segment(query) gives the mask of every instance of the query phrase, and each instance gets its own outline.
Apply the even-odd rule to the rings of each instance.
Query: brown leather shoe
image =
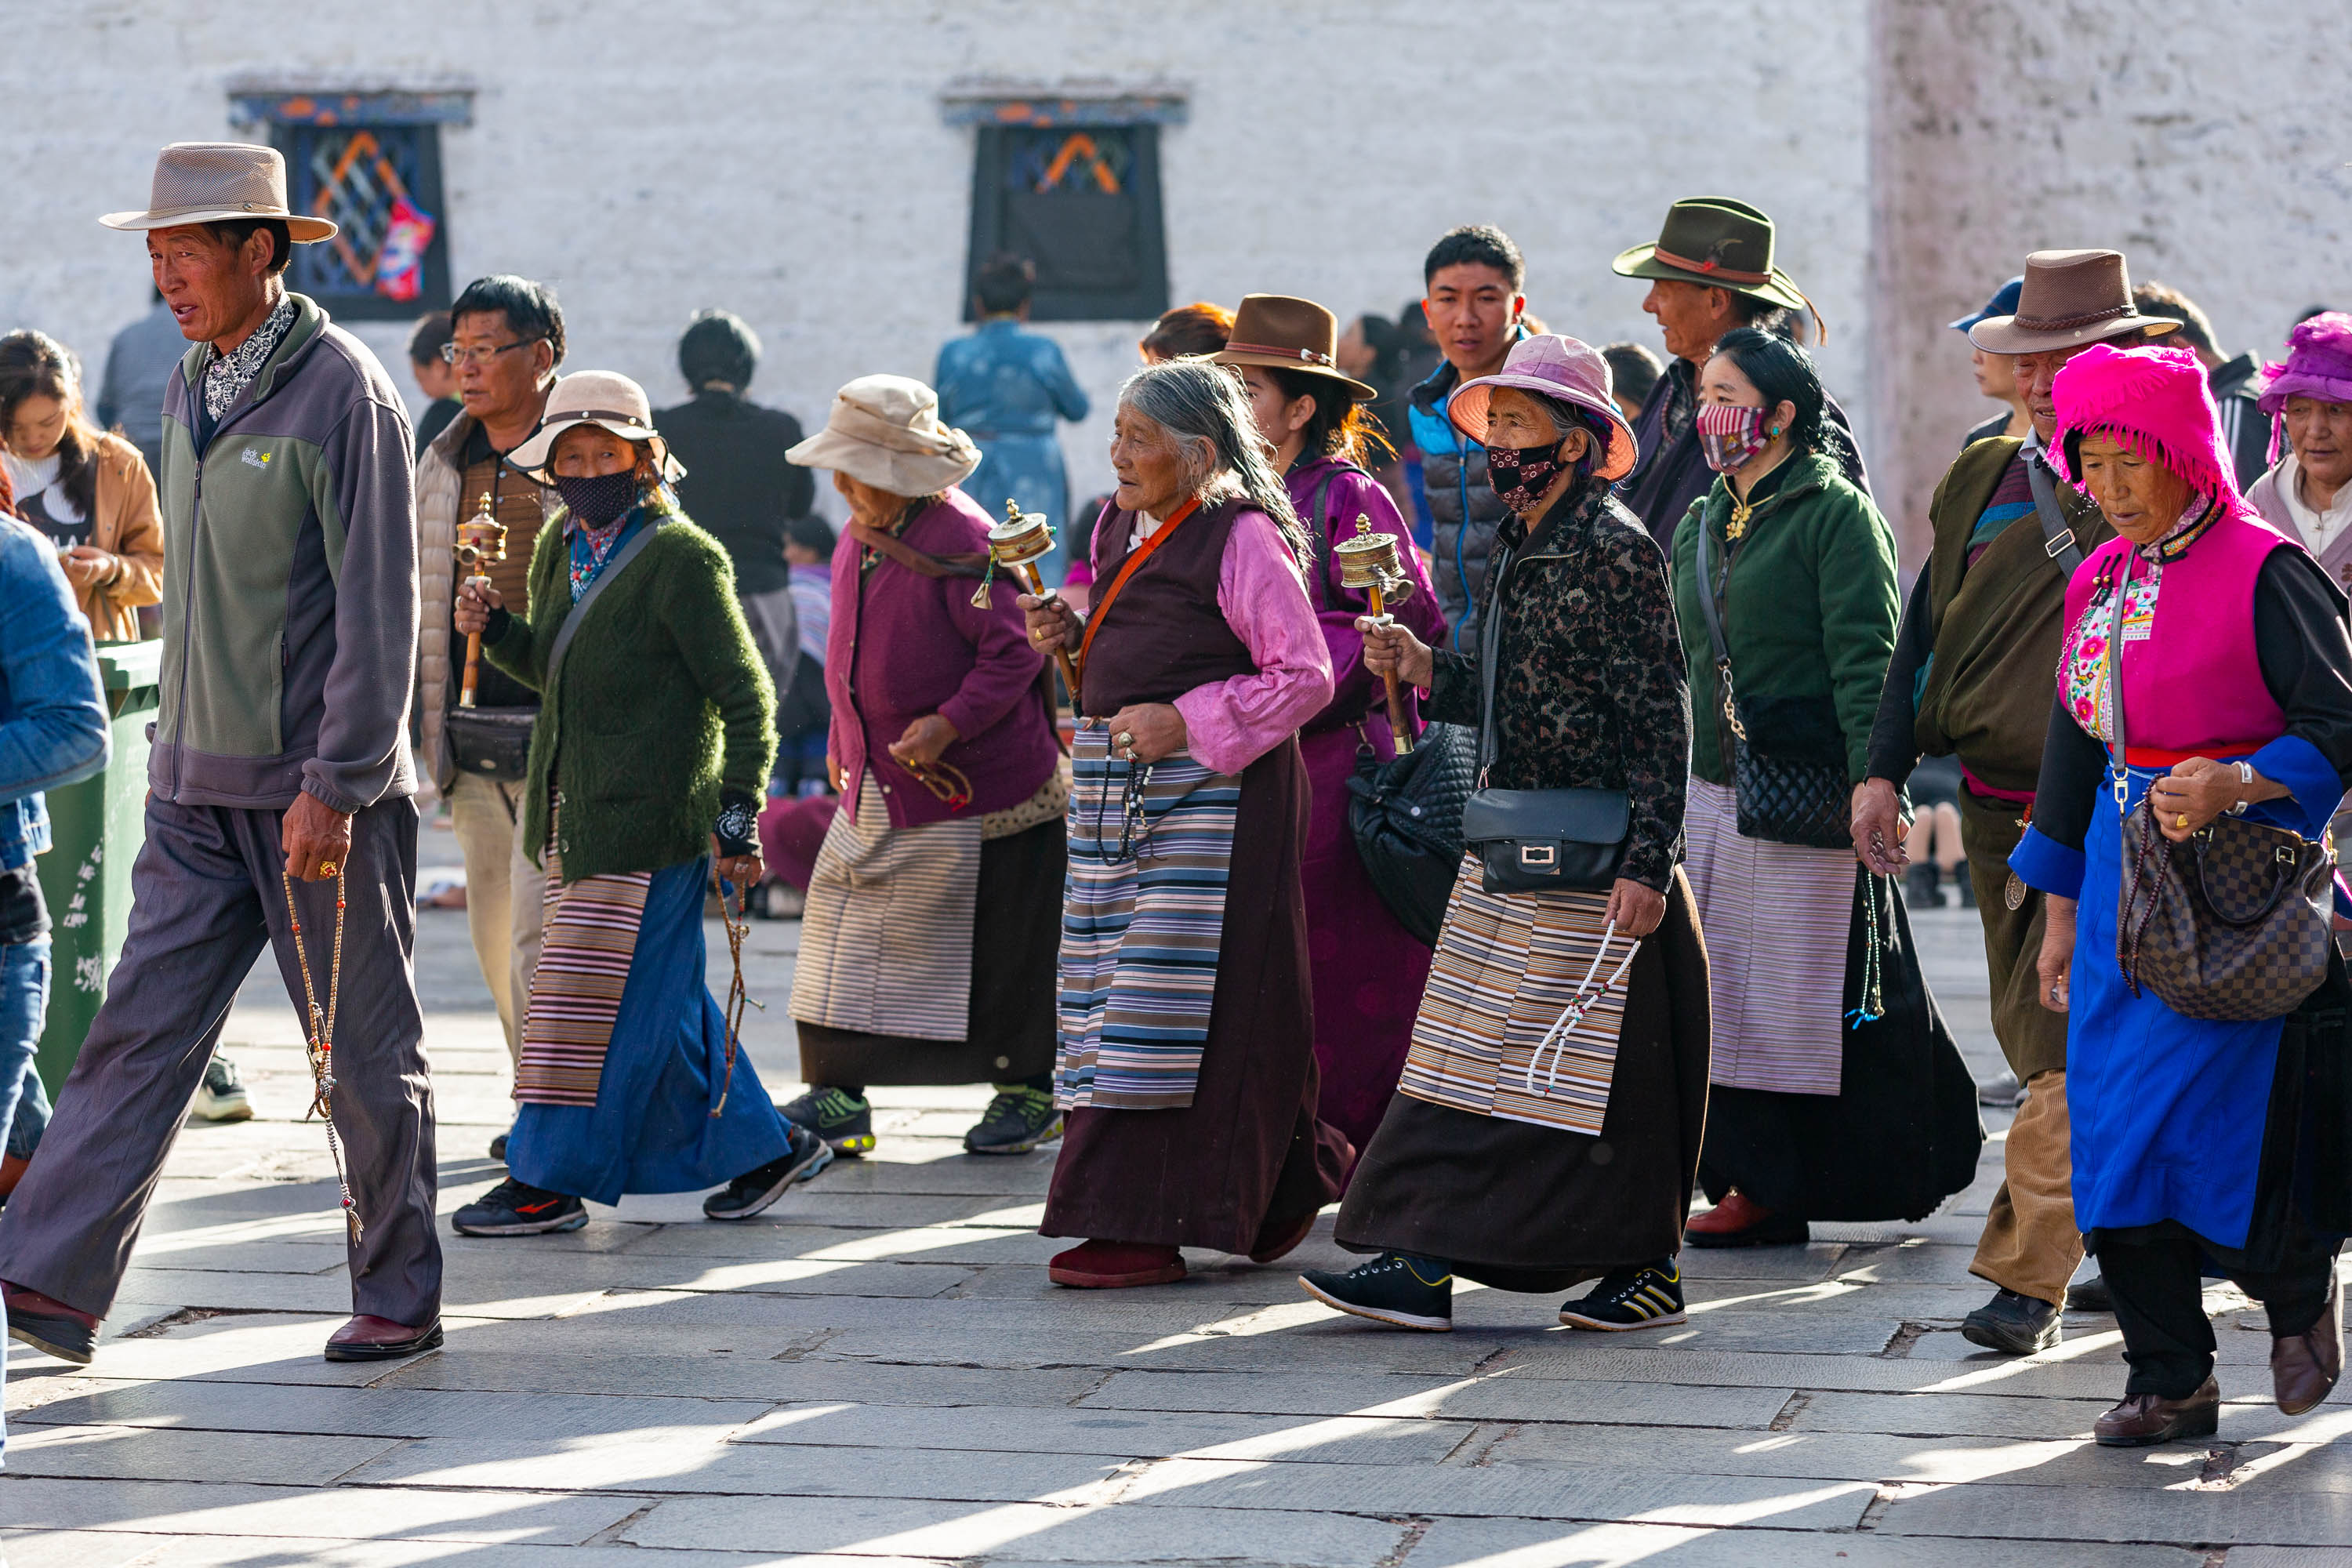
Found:
[[[2270,1361],[2277,1408],[2290,1415],[2302,1414],[2319,1405],[2337,1384],[2342,1373],[2344,1356],[2340,1288],[2331,1277],[2327,1302],[2319,1319],[2304,1333],[2273,1339]]]
[[[2169,1400],[2152,1394],[2130,1394],[2095,1423],[2095,1437],[2100,1446],[2131,1447],[2157,1445],[2179,1438],[2212,1436],[2218,1429],[2220,1393],[2217,1381],[2210,1374],[2198,1389],[2185,1399]]]
[[[332,1362],[354,1362],[398,1359],[439,1347],[443,1342],[443,1329],[437,1320],[421,1329],[401,1324],[382,1317],[362,1314],[352,1317],[331,1337],[324,1350],[324,1359]]]

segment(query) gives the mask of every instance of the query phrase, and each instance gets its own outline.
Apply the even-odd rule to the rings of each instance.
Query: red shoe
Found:
[[[1734,1188],[1710,1210],[1686,1221],[1685,1235],[1687,1244],[1704,1248],[1779,1245],[1804,1245],[1811,1237],[1805,1219],[1784,1216],[1764,1208]]]
[[[1086,1289],[1112,1289],[1180,1282],[1187,1275],[1181,1251],[1175,1247],[1090,1240],[1054,1257],[1049,1265],[1049,1279],[1058,1285]]]
[[[1309,1211],[1293,1225],[1278,1226],[1270,1221],[1262,1226],[1248,1256],[1253,1263],[1270,1264],[1292,1252],[1311,1235],[1318,1211]]]

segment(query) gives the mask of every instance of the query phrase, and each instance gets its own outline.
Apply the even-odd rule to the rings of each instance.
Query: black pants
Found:
[[[2129,1368],[2126,1394],[2152,1394],[2171,1400],[2194,1393],[2213,1372],[2215,1340],[2201,1303],[2202,1271],[2208,1249],[2188,1234],[2107,1233],[2095,1237],[2096,1259],[2113,1297]],[[2325,1310],[2334,1275],[2335,1244],[2312,1241],[2291,1246],[2284,1264],[2273,1273],[2230,1268],[2228,1278],[2266,1307],[2272,1335],[2285,1338],[2309,1330]]]

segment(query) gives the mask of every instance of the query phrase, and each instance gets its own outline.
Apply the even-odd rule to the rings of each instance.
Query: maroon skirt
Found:
[[[1344,1136],[1316,1118],[1318,1093],[1301,865],[1309,809],[1305,771],[1295,737],[1249,766],[1243,775],[1221,940],[1219,972],[1193,1101],[1183,1110],[1078,1110],[1069,1113],[1040,1230],[1043,1235],[1245,1253],[1337,1197],[1354,1153]]]

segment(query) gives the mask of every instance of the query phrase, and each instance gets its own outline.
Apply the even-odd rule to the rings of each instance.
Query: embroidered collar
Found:
[[[223,355],[217,349],[204,375],[204,397],[208,416],[217,422],[260,372],[294,324],[297,311],[292,294],[285,294],[258,328],[234,350]]]
[[[2137,548],[2142,559],[2159,563],[2177,559],[2187,552],[2221,516],[2223,509],[2211,498],[2200,496],[2177,523],[2158,540]]]

